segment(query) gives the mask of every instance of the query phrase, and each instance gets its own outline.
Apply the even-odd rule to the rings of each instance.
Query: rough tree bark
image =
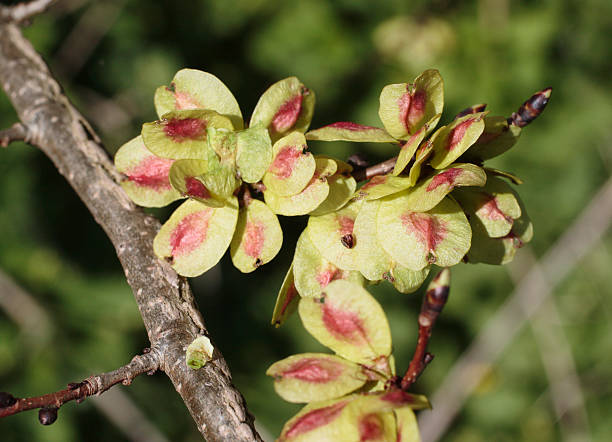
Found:
[[[23,36],[15,21],[0,17],[0,82],[18,114],[25,131],[25,139],[45,153],[71,185],[108,236],[115,248],[135,297],[152,347],[160,356],[159,366],[169,377],[188,408],[199,430],[205,438],[211,441],[242,441],[261,440],[254,427],[253,419],[247,410],[244,398],[232,384],[231,375],[226,363],[219,351],[215,350],[215,359],[200,370],[192,370],[185,364],[185,348],[195,337],[208,333],[187,281],[154,255],[152,242],[160,226],[157,220],[147,215],[130,201],[119,185],[121,178],[97,136],[84,118],[72,105],[40,56]]]

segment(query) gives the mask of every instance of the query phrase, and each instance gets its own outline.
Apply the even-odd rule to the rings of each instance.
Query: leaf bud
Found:
[[[58,408],[52,407],[47,408],[41,408],[39,411],[39,422],[43,425],[50,425],[55,422],[57,418]]]
[[[16,402],[16,398],[11,395],[10,393],[4,392],[0,392],[0,408],[10,407],[11,406]]]

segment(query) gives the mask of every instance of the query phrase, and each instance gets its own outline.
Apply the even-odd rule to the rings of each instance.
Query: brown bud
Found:
[[[530,123],[538,117],[543,111],[547,104],[553,89],[549,87],[533,94],[515,113],[508,119],[508,123],[522,128]]]
[[[3,408],[11,406],[16,402],[16,398],[11,395],[10,393],[4,392],[0,392],[0,408]]]
[[[41,408],[39,411],[39,422],[43,425],[50,425],[52,424],[56,421],[57,417],[58,409],[54,407],[49,407],[51,408]]]

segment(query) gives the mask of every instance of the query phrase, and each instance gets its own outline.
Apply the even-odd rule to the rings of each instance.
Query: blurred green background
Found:
[[[425,68],[437,67],[445,80],[445,122],[468,105],[486,102],[493,114],[510,115],[531,93],[550,85],[555,91],[543,116],[525,130],[517,146],[493,164],[517,174],[526,181],[519,189],[536,227],[532,253],[541,257],[581,212],[612,171],[612,3],[608,0],[467,0],[463,1],[347,0],[210,0],[204,1],[60,0],[51,12],[37,18],[24,32],[44,55],[70,97],[99,132],[110,154],[140,131],[141,123],[155,119],[152,97],[156,86],[168,83],[176,70],[186,66],[209,71],[222,79],[235,94],[247,119],[260,94],[273,82],[294,74],[318,94],[312,128],[344,119],[377,126],[378,95],[384,84],[410,81]],[[93,374],[123,365],[148,342],[134,301],[110,242],[54,167],[39,151],[21,143],[0,151],[0,270],[25,291],[17,295],[3,283],[0,310],[0,389],[21,396],[47,393]],[[612,239],[608,233],[577,265],[552,295],[558,315],[539,314],[534,320],[557,340],[552,343],[538,338],[529,326],[524,327],[495,363],[487,365],[487,375],[462,406],[454,423],[441,438],[446,441],[495,441],[612,440],[612,289],[608,281],[612,262]],[[279,330],[268,325],[277,292],[305,218],[284,219],[285,247],[277,259],[254,274],[240,275],[226,255],[217,267],[191,283],[210,331],[228,361],[238,386],[266,437],[277,435],[284,422],[301,407],[280,400],[264,372],[271,363],[294,353],[324,349],[303,331],[297,317]],[[116,387],[119,393],[64,406],[55,425],[39,426],[34,411],[0,420],[2,441],[200,441],[200,435],[165,375],[137,378],[130,387]],[[436,357],[415,389],[431,396],[479,331],[513,292],[513,282],[505,267],[460,265],[454,269],[451,297],[430,345]],[[389,314],[398,369],[406,369],[414,347],[420,295],[399,295],[383,284],[373,290]],[[570,350],[584,403],[569,407],[562,419],[556,414],[544,361],[556,367],[555,353]],[[374,162],[394,155],[392,146],[312,144],[312,149],[344,158],[359,148]],[[0,127],[7,127],[17,120],[7,98],[0,95]],[[572,392],[564,401],[572,405],[578,398]],[[170,211],[160,210],[156,212],[163,219]]]

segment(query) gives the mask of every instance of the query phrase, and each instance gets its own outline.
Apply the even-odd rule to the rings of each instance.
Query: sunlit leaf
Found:
[[[479,137],[482,133],[484,128],[484,113],[478,113],[464,116],[439,129],[432,137],[434,152],[430,162],[433,168],[440,169],[447,167],[463,154]]]
[[[144,143],[149,150],[159,157],[175,159],[198,159],[207,160],[209,156],[207,138],[207,128],[212,127],[233,130],[233,127],[229,119],[211,110],[183,110],[166,113],[159,121],[143,124],[142,135]]]
[[[344,279],[363,285],[363,278],[358,272],[354,271],[343,270],[337,267],[323,257],[311,241],[307,231],[303,231],[298,240],[296,247],[293,266],[294,270],[295,286],[302,297],[312,297],[320,295],[321,291],[333,280]]]
[[[272,260],[280,250],[283,237],[279,222],[275,214],[270,210],[266,204],[258,200],[252,199],[247,205],[240,210],[235,233],[231,243],[230,251],[233,264],[236,268],[245,273],[251,272],[260,266]]]
[[[459,263],[470,247],[471,233],[469,224],[461,208],[457,203],[447,197],[432,210],[425,212],[415,212],[406,207],[401,198],[396,198],[392,196],[382,201],[378,211],[377,220],[377,232],[378,240],[392,259],[408,269],[418,271],[430,264],[435,264],[445,268]]]
[[[271,323],[276,327],[280,327],[285,322],[288,317],[296,311],[300,297],[294,284],[293,267],[292,263],[284,279],[278,294],[273,313]]]
[[[206,186],[206,175],[208,171],[208,162],[204,160],[176,160],[170,170],[170,181],[172,185],[180,194],[197,200],[211,207],[221,207],[225,204],[224,199],[212,194]]]
[[[313,211],[328,197],[330,188],[328,184],[328,177],[320,173],[329,170],[329,159],[322,158],[315,159],[316,166],[314,174],[304,189],[300,193],[289,196],[280,196],[269,190],[264,190],[264,196],[266,204],[277,214],[291,216],[303,215]]]
[[[413,410],[417,410],[431,408],[430,403],[426,397],[422,395],[408,393],[399,389],[388,389],[390,390],[372,392],[358,395],[358,398],[352,401],[351,406],[361,409],[363,413],[375,413],[388,412],[404,408],[408,408]]]
[[[235,197],[231,204],[218,208],[211,208],[196,200],[190,199],[183,203],[172,215],[161,228],[154,240],[154,251],[158,257],[169,261],[174,269],[183,276],[197,276],[205,272],[218,262],[228,247],[232,238],[237,219],[238,211],[237,203]]]
[[[303,408],[285,424],[278,439],[278,442],[335,442],[343,440],[351,441],[355,441],[359,440],[359,434],[355,423],[347,419],[343,418],[343,411],[351,401],[352,395],[338,399],[334,399],[326,401],[312,402]]]
[[[260,180],[270,165],[272,158],[272,144],[267,130],[262,127],[252,127],[237,134],[237,143],[236,164],[242,180],[248,183],[254,183]]]
[[[415,185],[419,178],[421,172],[422,166],[429,158],[433,152],[433,144],[431,138],[429,140],[421,144],[417,150],[415,156],[415,160],[410,169],[409,176],[411,185]]]
[[[397,141],[383,129],[375,127],[358,124],[350,122],[337,122],[306,133],[306,140],[334,141],[367,142],[396,143]]]
[[[267,369],[266,375],[274,377],[275,392],[288,402],[301,403],[333,399],[347,394],[359,388],[369,380],[360,365],[337,356],[320,353],[305,353],[291,356],[275,363]]]
[[[462,158],[466,161],[483,161],[497,156],[509,150],[517,141],[521,132],[521,128],[515,125],[510,125],[505,117],[497,116],[485,116],[484,120],[485,124],[484,130],[475,143],[465,153]]]
[[[434,152],[430,162],[431,166],[436,169],[442,169],[448,166],[458,158],[478,139],[484,128],[484,113],[477,113],[464,116],[455,120],[446,126],[442,126],[432,137]]]
[[[310,216],[306,230],[311,240],[323,257],[338,267],[344,270],[358,270],[355,259],[356,255],[354,250],[355,240],[353,233],[354,222],[361,205],[361,201],[351,203],[338,211],[319,216]]]
[[[321,178],[322,177],[329,178],[337,172],[338,168],[339,160],[336,160],[328,156],[322,155],[317,155],[313,158],[315,158],[317,166],[317,172]]]
[[[404,204],[406,208],[416,212],[422,212],[430,210],[436,206],[442,199],[456,187],[471,186],[483,186],[487,178],[483,169],[475,165],[468,163],[455,163],[448,168],[438,171],[432,176],[426,179],[423,179],[414,187],[393,196],[398,199],[398,204]]]
[[[527,243],[530,242],[533,236],[533,226],[524,206],[517,194],[515,192],[515,196],[519,204],[521,211],[521,216],[513,221],[512,227],[509,233],[503,237],[493,238],[490,237],[484,224],[480,218],[473,216],[469,219],[473,234],[472,244],[466,260],[470,263],[483,263],[497,265],[505,264],[513,260],[517,250]]]
[[[387,85],[383,89],[380,96],[379,116],[389,134],[398,139],[406,140],[421,128],[425,123],[429,123],[429,131],[438,123],[433,117],[442,113],[443,105],[443,81],[438,71],[431,69],[425,71],[415,79],[413,84],[404,83]]]
[[[207,130],[207,141],[209,148],[209,152],[214,152],[214,154],[209,154],[208,160],[209,164],[209,169],[211,170],[217,167],[224,167],[234,169],[236,160],[237,150],[237,136],[235,132],[226,128],[221,128],[209,127]]]
[[[397,193],[410,187],[413,185],[412,180],[408,177],[404,176],[382,175],[376,175],[355,192],[354,198],[357,200],[364,199],[369,200],[373,200]]]
[[[357,216],[354,226],[356,260],[359,270],[368,280],[375,281],[383,279],[391,282],[400,293],[410,293],[418,289],[429,273],[429,265],[418,271],[414,271],[400,265],[391,258],[378,241],[377,232],[377,215],[381,200],[365,201]]]
[[[253,112],[250,122],[250,128],[260,123],[269,130],[273,142],[293,131],[304,132],[308,129],[314,112],[315,98],[315,93],[304,86],[296,77],[289,77],[274,84],[262,94]]]
[[[392,283],[398,292],[406,294],[414,292],[421,286],[429,274],[430,266],[427,266],[420,270],[416,271],[400,265],[394,261],[388,273],[383,278]]]
[[[355,441],[374,442],[395,442],[396,438],[396,422],[393,413],[389,412],[370,412],[367,407],[362,407],[362,397],[358,397],[347,406],[344,412],[344,418],[348,421],[354,422],[358,431],[358,439],[354,439]]]
[[[327,198],[314,210],[309,214],[313,216],[323,215],[340,209],[350,200],[354,193],[357,185],[355,180],[351,175],[347,176],[337,173],[328,178],[329,192]]]
[[[215,111],[230,118],[234,127],[240,130],[243,126],[242,115],[238,103],[228,88],[216,77],[209,73],[193,69],[182,69],[176,73],[170,86],[160,86],[156,91],[154,100],[157,113],[160,118],[166,113],[177,110],[198,109],[206,109]]]
[[[314,158],[326,158],[332,160],[336,164],[336,169],[334,173],[339,174],[346,176],[353,172],[353,167],[346,162],[341,160],[327,155],[317,154]]]
[[[421,440],[415,414],[412,409],[406,407],[393,410],[396,418],[396,428],[397,434],[396,442],[420,442]]]
[[[383,279],[384,275],[389,271],[392,265],[392,261],[390,257],[384,250],[378,241],[377,236],[377,215],[380,204],[380,200],[371,200],[363,203],[355,220],[353,231],[355,238],[355,246],[356,262],[358,269],[364,277],[371,281],[377,281]]]
[[[151,153],[145,146],[140,135],[123,145],[117,152],[115,156],[115,165],[118,171],[126,175],[126,180],[120,183],[132,201],[141,206],[148,207],[162,207],[182,197],[171,185],[169,179],[169,173],[174,160],[160,158]]]
[[[312,178],[316,167],[316,162],[314,156],[306,149],[308,148],[303,134],[298,132],[294,132],[289,135],[277,141],[272,148],[273,157],[270,165],[263,177],[263,182],[267,189],[279,196],[289,196],[297,194],[303,190]]]
[[[521,209],[519,203],[513,190],[503,179],[493,176],[489,176],[486,185],[481,188],[461,189],[457,191],[455,196],[465,210],[471,217],[475,217],[479,219],[488,236],[494,238],[503,237],[509,233],[515,220],[521,216]]]
[[[331,349],[339,355],[349,360],[360,363],[369,364],[381,356],[389,356],[391,349],[391,337],[386,315],[376,300],[360,285],[344,280],[331,281],[319,297],[309,298],[301,298],[298,310],[304,326],[308,332],[320,342]]]
[[[441,115],[437,115],[419,129],[402,145],[393,171],[393,175],[397,176],[404,170],[411,160],[416,152],[419,146],[429,131],[431,127],[437,123]]]

